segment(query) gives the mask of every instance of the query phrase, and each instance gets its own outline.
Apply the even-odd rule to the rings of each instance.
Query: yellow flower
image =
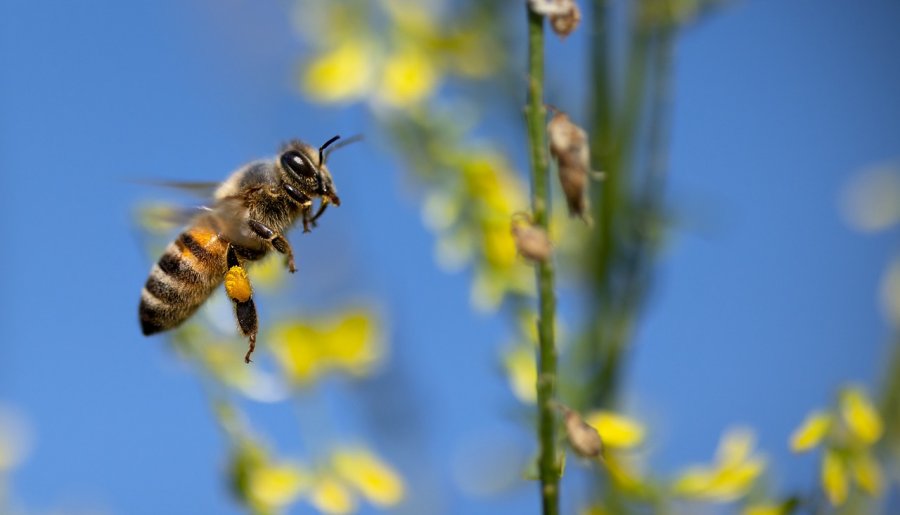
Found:
[[[868,452],[858,452],[851,456],[849,463],[855,481],[863,491],[871,495],[880,495],[883,490],[883,479],[881,469],[874,457]]]
[[[0,479],[4,473],[18,466],[29,452],[31,445],[30,430],[24,418],[13,408],[0,404]],[[2,484],[0,484],[0,493],[2,493]]]
[[[840,398],[840,411],[843,419],[848,428],[863,444],[870,445],[876,442],[882,436],[883,428],[880,416],[863,391],[856,387],[849,387],[842,392]]]
[[[439,81],[439,73],[432,61],[427,55],[412,45],[388,56],[381,71],[381,82],[378,92],[378,98],[391,107],[407,107],[420,102],[432,94],[436,88]]]
[[[374,504],[382,507],[395,505],[403,499],[405,490],[403,482],[399,475],[390,467],[370,452],[361,448],[350,448],[337,451],[331,459],[336,472],[343,480],[353,487]]]
[[[758,504],[755,504],[748,506],[742,510],[741,515],[786,515],[787,512],[784,506],[785,505],[773,503],[762,503]]]
[[[535,350],[533,346],[529,345],[519,345],[506,354],[504,361],[507,372],[508,379],[514,395],[521,401],[528,404],[532,404],[536,402],[536,392],[537,370],[535,358]]]
[[[631,449],[641,444],[645,436],[645,430],[642,425],[633,419],[612,412],[600,410],[587,414],[584,421],[595,428],[601,436],[604,444],[607,448]]]
[[[356,511],[356,500],[347,487],[340,481],[336,478],[328,475],[324,475],[317,478],[312,487],[310,495],[310,501],[320,512],[328,514],[340,515]]]
[[[288,377],[294,384],[305,384],[332,370],[342,371],[357,376],[363,376],[372,371],[383,355],[383,345],[376,322],[371,313],[360,310],[353,310],[336,317],[316,321],[283,323],[273,328],[273,353]]]
[[[309,483],[309,475],[298,466],[290,464],[279,464],[277,465],[268,465],[251,470],[248,477],[249,492],[253,500],[265,506],[274,507],[282,507],[290,504],[296,500]]]
[[[765,468],[765,460],[761,457],[752,455],[754,439],[753,433],[746,429],[736,429],[728,432],[723,436],[716,454],[716,462],[711,466],[694,466],[687,469],[680,475],[673,485],[673,492],[688,497],[723,501],[730,501],[745,496]]]
[[[827,434],[832,424],[832,415],[826,412],[819,411],[810,414],[802,424],[794,432],[791,437],[790,443],[790,447],[793,452],[803,452],[811,449],[819,445]]]
[[[374,72],[374,56],[369,49],[373,42],[356,39],[346,41],[312,60],[304,69],[301,77],[303,89],[314,100],[322,102],[338,102],[353,101],[361,98],[371,89]]]
[[[848,483],[846,471],[846,466],[843,460],[835,451],[827,450],[823,458],[823,462],[821,472],[821,477],[822,487],[831,504],[835,506],[840,506],[846,500],[848,493]]]

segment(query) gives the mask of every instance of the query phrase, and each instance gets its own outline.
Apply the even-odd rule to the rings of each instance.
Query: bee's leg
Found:
[[[310,220],[314,228],[316,226],[316,222],[319,218],[325,211],[329,203],[328,199],[322,196],[321,201],[319,208],[316,213]]]
[[[256,235],[270,243],[275,250],[286,256],[286,261],[288,269],[293,274],[296,270],[292,248],[286,238],[260,222],[250,219],[247,224]]]
[[[310,232],[310,227],[315,228],[317,225],[315,221],[315,218],[312,214],[312,209],[311,205],[306,207],[305,207],[302,214],[302,218],[304,230],[303,232],[306,233]]]
[[[238,259],[234,246],[229,244],[227,251],[227,264],[228,268],[224,281],[226,292],[234,304],[236,317],[241,333],[249,338],[249,349],[245,356],[245,362],[250,363],[250,357],[255,348],[258,325],[256,309],[252,296],[252,289],[245,270]]]

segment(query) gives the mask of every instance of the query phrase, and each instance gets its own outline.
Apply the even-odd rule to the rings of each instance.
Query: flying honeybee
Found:
[[[249,349],[244,358],[248,364],[255,347],[257,331],[257,314],[244,264],[261,259],[272,249],[284,255],[287,268],[293,273],[295,269],[293,251],[284,234],[300,218],[306,233],[330,204],[341,205],[326,163],[325,149],[340,138],[336,135],[317,149],[300,141],[289,141],[275,159],[251,162],[239,169],[214,190],[211,206],[206,208],[193,218],[186,229],[171,243],[151,270],[141,294],[139,317],[143,334],[149,335],[177,327],[192,315],[221,283],[225,283],[226,293],[233,303],[238,326],[242,334],[249,338]],[[319,208],[313,213],[313,200],[319,198]]]

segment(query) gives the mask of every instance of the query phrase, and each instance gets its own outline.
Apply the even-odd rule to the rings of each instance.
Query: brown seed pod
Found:
[[[555,33],[561,37],[567,36],[575,30],[579,24],[581,19],[581,12],[574,0],[528,0],[533,11],[549,18],[551,27]]]
[[[587,223],[591,223],[587,190],[590,174],[590,155],[587,135],[585,131],[573,123],[565,113],[557,111],[553,116],[547,126],[551,155],[557,160],[560,183],[566,198],[570,215],[578,216]]]
[[[530,216],[524,213],[518,213],[512,217],[511,230],[518,253],[526,259],[535,262],[545,262],[551,257],[552,247],[548,234],[542,228],[532,224]]]
[[[596,429],[585,422],[579,413],[560,403],[559,407],[563,414],[563,418],[567,438],[571,447],[576,454],[581,457],[591,459],[602,459],[604,447],[601,437]]]

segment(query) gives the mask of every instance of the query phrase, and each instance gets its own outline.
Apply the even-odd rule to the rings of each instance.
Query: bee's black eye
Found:
[[[308,158],[298,151],[289,151],[282,154],[280,159],[283,168],[293,173],[301,178],[313,178],[317,177],[317,171]]]

